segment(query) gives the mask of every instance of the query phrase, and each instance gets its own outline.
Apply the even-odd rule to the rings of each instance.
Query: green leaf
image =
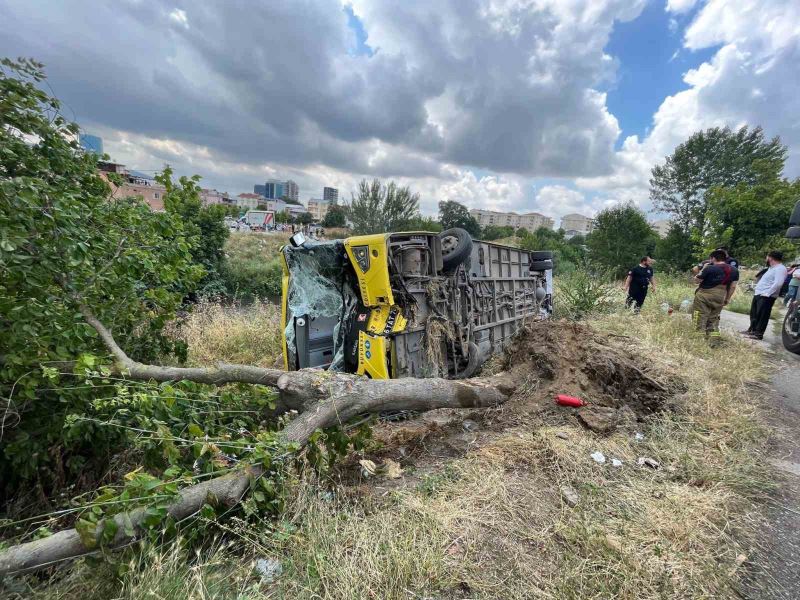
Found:
[[[189,434],[197,438],[205,437],[205,434],[201,428],[195,423],[191,423],[187,429]]]
[[[85,548],[90,550],[95,548],[97,545],[97,525],[84,519],[79,519],[76,524],[75,528]]]

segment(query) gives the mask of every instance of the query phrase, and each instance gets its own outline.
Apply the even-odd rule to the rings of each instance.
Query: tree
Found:
[[[685,142],[679,145],[671,155],[667,157],[664,164],[655,166],[652,170],[650,196],[656,209],[673,215],[677,224],[686,232],[694,229],[701,235],[705,232],[708,191],[715,187],[734,187],[740,184],[754,185],[763,173],[770,173],[775,179],[781,175],[787,153],[787,147],[776,137],[767,141],[760,126],[751,130],[745,126],[735,132],[729,129],[716,127],[695,133]]]
[[[424,217],[419,215],[407,221],[406,228],[409,231],[421,231],[439,233],[443,230],[442,224],[431,217]]]
[[[483,240],[490,241],[513,236],[516,234],[512,226],[503,226],[489,225],[484,227],[481,236]]]
[[[800,196],[800,178],[792,181],[775,177],[771,170],[766,170],[754,185],[740,184],[734,187],[721,187],[710,190],[708,197],[708,229],[704,241],[704,250],[709,251],[721,245],[726,246],[734,256],[745,262],[760,262],[768,251],[773,249],[794,250],[792,242],[783,237],[794,205]]]
[[[300,224],[305,225],[312,223],[314,220],[311,214],[307,212],[304,212],[299,214],[296,218],[296,222]]]
[[[465,206],[455,201],[449,201],[439,202],[439,219],[444,229],[457,228],[461,228],[466,230],[474,237],[479,237],[481,233],[481,229],[476,219],[471,215]]]
[[[658,240],[656,244],[655,257],[658,261],[657,265],[660,270],[671,272],[682,272],[688,270],[695,262],[693,241],[691,235],[685,231],[681,226],[676,223],[672,223],[666,236]]]
[[[600,212],[595,219],[594,230],[586,237],[590,260],[620,276],[628,269],[637,264],[642,256],[654,253],[657,235],[648,223],[644,213],[632,204],[628,203],[606,209]]]
[[[224,221],[227,211],[222,205],[203,206],[200,194],[201,189],[199,185],[200,177],[196,175],[191,177],[181,176],[176,184],[172,179],[173,169],[167,164],[163,171],[154,178],[166,188],[164,196],[164,205],[166,212],[177,216],[181,219],[184,235],[191,244],[191,253],[194,261],[205,269],[205,275],[199,287],[221,292],[220,273],[225,256],[223,247],[231,232]]]
[[[77,141],[78,127],[61,117],[58,102],[38,87],[44,79],[43,66],[31,60],[10,61],[0,60],[0,437],[0,502],[22,486],[45,495],[62,485],[64,477],[80,473],[86,482],[107,469],[108,454],[120,441],[119,429],[99,427],[84,418],[97,409],[95,401],[104,397],[104,388],[53,386],[54,365],[73,360],[78,369],[93,369],[94,355],[103,348],[95,331],[80,317],[79,305],[88,304],[125,340],[129,354],[139,360],[151,360],[171,354],[182,356],[184,348],[162,333],[164,325],[173,318],[183,298],[194,290],[204,270],[193,261],[195,233],[187,233],[178,209],[156,214],[137,198],[112,198],[110,186],[97,172],[97,156],[82,151]],[[113,173],[108,178],[121,183]]]
[[[328,228],[341,228],[346,226],[346,216],[344,208],[337,205],[333,204],[329,207],[321,225]]]
[[[285,211],[276,212],[275,218],[275,222],[281,224],[286,224],[291,222],[291,218],[289,214]]]
[[[408,223],[419,214],[419,194],[412,193],[408,187],[398,187],[393,181],[385,186],[376,178],[370,183],[365,180],[360,181],[357,196],[353,196],[351,203],[347,210],[349,217],[353,224],[354,233],[360,234],[382,233],[407,229]]]

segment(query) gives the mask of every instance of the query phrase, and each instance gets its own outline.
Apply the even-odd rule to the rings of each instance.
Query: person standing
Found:
[[[767,256],[767,264],[768,268],[756,285],[750,312],[750,327],[745,331],[740,332],[745,336],[754,339],[762,339],[768,325],[774,303],[779,294],[787,275],[787,270],[783,263],[783,254],[779,251],[771,251]]]
[[[643,305],[648,291],[648,287],[652,286],[653,292],[655,292],[654,272],[652,267],[653,259],[648,256],[641,257],[640,264],[628,271],[624,284],[624,289],[627,293],[626,306],[629,308],[634,305],[634,312],[638,313]]]
[[[739,276],[738,270],[727,262],[727,254],[724,250],[718,249],[710,253],[709,261],[695,277],[695,281],[700,283],[695,295],[692,312],[696,329],[704,333],[711,345],[716,345],[720,341],[719,322],[721,312],[724,306],[728,304],[735,290]]]

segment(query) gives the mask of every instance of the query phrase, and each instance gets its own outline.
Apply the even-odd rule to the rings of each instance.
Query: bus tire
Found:
[[[460,265],[464,263],[470,258],[473,244],[471,236],[466,230],[459,228],[454,228],[443,231],[439,234],[442,244],[442,250],[443,272],[448,273],[453,271]]]
[[[553,260],[538,260],[530,262],[530,270],[534,271],[553,270]]]

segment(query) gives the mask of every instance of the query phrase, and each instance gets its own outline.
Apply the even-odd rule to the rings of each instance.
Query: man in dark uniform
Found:
[[[716,345],[720,341],[719,325],[720,315],[724,306],[728,304],[736,288],[739,277],[739,270],[727,263],[728,255],[723,249],[716,249],[710,255],[709,260],[694,279],[700,284],[696,291],[693,306],[693,319],[697,330],[703,332],[711,345]]]
[[[629,270],[624,284],[624,288],[627,293],[626,306],[630,308],[633,304],[635,313],[639,312],[647,295],[648,287],[652,286],[654,293],[655,289],[654,273],[652,268],[653,260],[650,256],[644,256],[640,261],[639,265]]]

